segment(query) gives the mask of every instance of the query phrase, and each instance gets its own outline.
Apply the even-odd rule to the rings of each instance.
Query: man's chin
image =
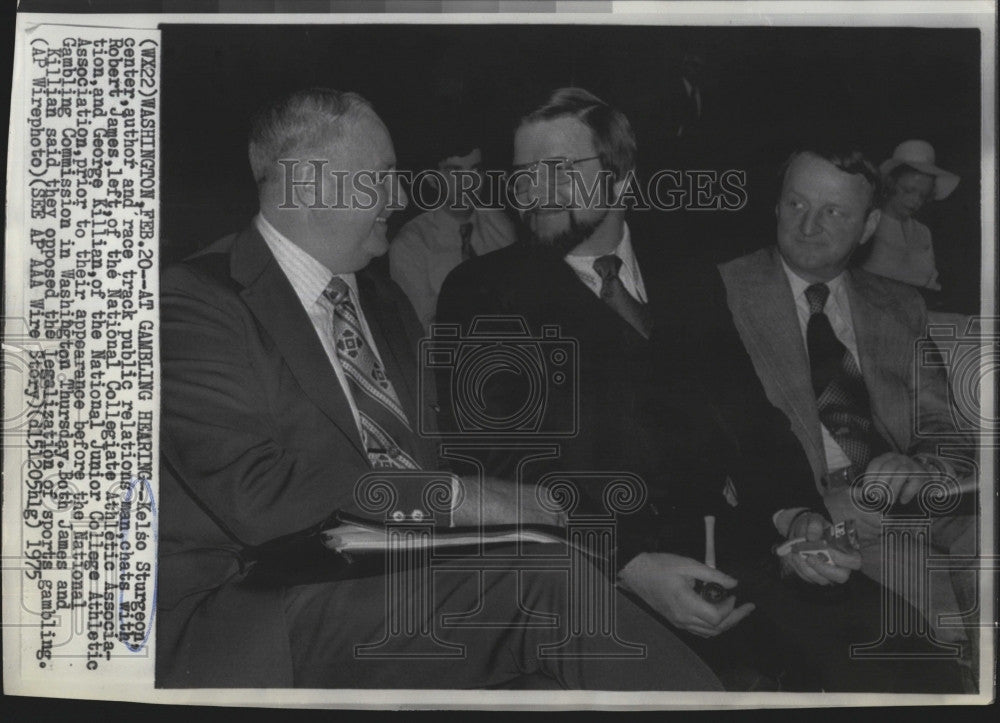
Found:
[[[382,230],[381,232],[377,231],[370,237],[369,241],[366,245],[365,249],[370,259],[382,256],[388,251],[389,245],[386,231]]]
[[[567,228],[542,236],[533,228],[529,229],[530,240],[534,246],[564,256],[589,238],[595,230],[595,226],[581,226],[572,222]]]
[[[543,253],[561,256],[565,255],[580,243],[580,240],[575,237],[569,230],[562,233],[543,237],[533,233],[529,233],[529,242],[532,247]]]
[[[544,243],[556,238],[567,231],[569,227],[568,216],[565,212],[546,211],[541,213],[536,211],[528,217],[528,227],[532,234]]]

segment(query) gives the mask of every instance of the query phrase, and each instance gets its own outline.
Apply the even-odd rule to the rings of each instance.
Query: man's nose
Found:
[[[818,211],[807,211],[801,216],[800,227],[801,233],[805,236],[811,236],[818,232],[820,227],[818,215]]]
[[[532,192],[533,199],[537,200],[539,206],[543,207],[556,205],[560,205],[562,200],[559,191],[559,186],[557,182],[556,176],[551,169],[545,168],[540,168],[536,177],[536,183],[533,185]]]

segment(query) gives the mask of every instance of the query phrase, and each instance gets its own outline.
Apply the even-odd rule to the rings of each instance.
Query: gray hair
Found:
[[[345,122],[354,117],[364,108],[374,112],[372,105],[359,94],[324,88],[311,88],[291,93],[258,110],[251,120],[248,149],[250,165],[258,188],[262,188],[276,171],[279,159],[303,156],[321,143],[340,136],[344,129]]]

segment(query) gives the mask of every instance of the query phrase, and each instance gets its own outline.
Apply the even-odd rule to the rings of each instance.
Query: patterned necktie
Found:
[[[622,264],[622,259],[616,255],[612,254],[597,258],[593,264],[594,270],[602,280],[600,297],[645,338],[649,338],[652,327],[651,315],[647,305],[643,304],[633,297],[623,285],[619,276],[619,271]]]
[[[358,412],[361,436],[373,469],[419,469],[419,465],[411,455],[402,448],[400,441],[407,439],[412,432],[409,422],[391,383],[378,358],[366,340],[356,308],[350,297],[350,288],[340,277],[334,277],[323,292],[334,308],[333,331],[337,356],[348,382],[348,386]]]
[[[809,304],[810,316],[807,328],[807,341],[813,387],[817,400],[820,420],[851,461],[854,468],[859,472],[863,471],[877,450],[885,449],[886,445],[875,431],[871,415],[870,401],[861,371],[853,355],[837,337],[824,310],[830,291],[826,284],[818,283],[808,287],[805,292]]]
[[[471,239],[473,228],[473,222],[462,223],[459,229],[461,238],[461,253],[463,261],[475,258],[477,254],[471,243]]]

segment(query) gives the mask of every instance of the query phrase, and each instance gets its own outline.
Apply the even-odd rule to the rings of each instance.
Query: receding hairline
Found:
[[[846,176],[859,179],[872,190],[873,194],[877,190],[875,185],[861,172],[851,172],[840,167],[836,164],[819,153],[809,150],[804,150],[793,153],[787,160],[782,178],[782,188],[787,182],[788,176],[792,166],[802,158],[807,156],[825,163]]]
[[[788,180],[788,174],[794,164],[804,156],[809,156],[824,162],[831,166],[836,170],[849,177],[858,177],[868,188],[868,196],[864,213],[866,219],[870,218],[871,214],[881,206],[885,194],[884,185],[876,170],[873,166],[870,171],[874,173],[875,181],[870,180],[863,172],[859,171],[852,172],[839,167],[837,163],[825,157],[821,153],[808,149],[804,149],[792,153],[783,164],[784,168],[779,193],[779,202],[785,191]],[[860,161],[870,164],[864,156],[860,153]]]
[[[302,160],[311,159],[321,149],[338,148],[358,135],[357,127],[365,127],[369,129],[380,128],[388,135],[388,131],[370,102],[356,93],[337,93],[333,102],[341,106],[332,113],[331,100],[326,89],[315,89],[315,93],[308,91],[294,94],[284,101],[259,112],[252,123],[248,149],[252,169],[258,186],[274,182],[273,173],[279,160],[299,155]]]

